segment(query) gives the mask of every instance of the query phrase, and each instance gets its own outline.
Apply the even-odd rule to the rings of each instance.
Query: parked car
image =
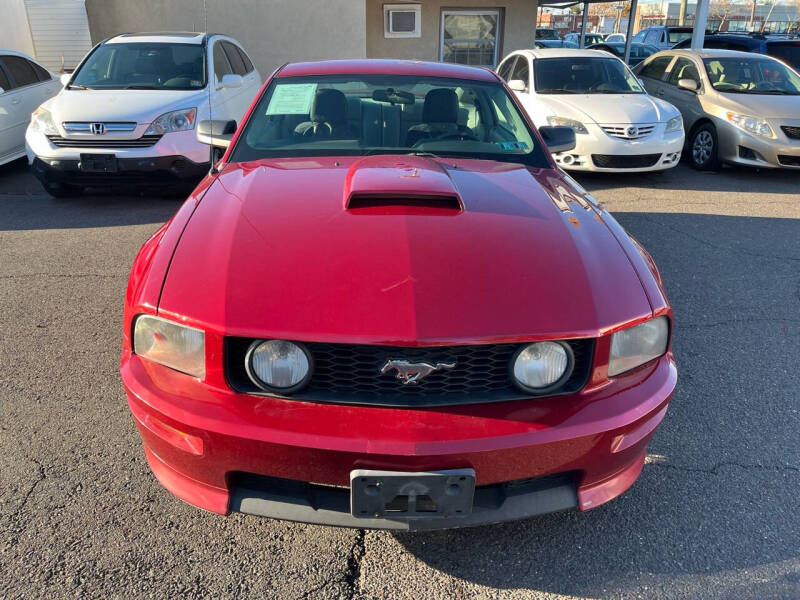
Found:
[[[535,31],[536,40],[561,40],[561,37],[556,29],[548,28],[537,28]]]
[[[641,30],[630,40],[634,43],[641,43],[657,47],[660,50],[670,49],[678,43],[687,39],[691,40],[693,28],[680,26],[653,26]]]
[[[121,376],[151,469],[164,486],[189,503],[220,514],[236,511],[302,521],[367,528],[431,529],[493,523],[561,509],[589,510],[621,494],[642,470],[648,441],[665,414],[678,377],[670,346],[672,313],[653,260],[589,194],[556,166],[542,140],[559,149],[574,144],[574,131],[560,127],[535,129],[494,72],[462,65],[388,60],[346,60],[289,64],[274,75],[233,137],[221,134],[225,123],[199,123],[198,135],[228,152],[176,215],[142,247],[132,269],[125,301]]]
[[[650,93],[670,102],[681,111],[687,132],[688,157],[692,166],[698,169],[715,169],[722,162],[761,167],[800,168],[800,75],[782,62],[767,56],[727,50],[674,50],[654,54],[634,69]]]
[[[601,34],[587,32],[584,38],[584,42],[585,46],[587,46],[598,43],[601,43],[605,40]],[[580,33],[576,33],[572,32],[574,33],[569,33],[564,36],[563,41],[573,43],[580,47]]]
[[[61,83],[55,75],[27,55],[16,51],[0,49],[0,165],[25,156],[25,130],[35,109],[43,102],[56,95],[61,88]]]
[[[65,89],[37,110],[26,133],[27,153],[35,174],[49,193],[57,197],[80,194],[85,186],[102,187],[134,183],[141,188],[182,191],[192,189],[210,168],[209,148],[197,140],[194,129],[197,121],[211,116],[228,121],[239,121],[261,85],[261,77],[237,40],[224,35],[192,33],[133,33],[119,35],[96,45],[71,76],[65,76]]]
[[[630,52],[628,64],[634,66],[649,56],[659,51],[656,47],[631,42],[630,47]],[[595,44],[589,47],[589,49],[605,51],[610,53],[619,58],[624,60],[625,48],[625,43],[605,42],[601,44]]]
[[[796,70],[800,70],[800,39],[779,35],[739,34],[733,33],[721,34],[705,35],[703,45],[705,49],[722,49],[761,53],[768,55],[783,61]],[[675,49],[690,48],[691,38],[676,44]]]
[[[560,40],[536,40],[534,44],[534,48],[578,48],[578,44],[572,42]]]
[[[611,33],[604,37],[604,43],[624,43],[626,40],[626,33]]]
[[[531,119],[538,126],[559,125],[571,127],[576,133],[576,147],[572,150],[555,154],[556,161],[563,169],[589,171],[660,171],[675,167],[678,163],[684,141],[682,121],[678,110],[665,101],[649,96],[636,78],[621,60],[599,50],[551,50],[522,50],[511,53],[500,65],[497,72],[515,92]]]

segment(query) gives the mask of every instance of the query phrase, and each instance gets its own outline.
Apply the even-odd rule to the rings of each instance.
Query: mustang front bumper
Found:
[[[142,437],[148,462],[159,481],[178,497],[198,507],[221,514],[236,511],[291,520],[342,526],[395,529],[434,529],[496,522],[572,508],[589,510],[621,494],[635,481],[643,466],[648,441],[665,414],[678,377],[671,353],[603,386],[574,395],[491,404],[474,404],[418,409],[336,405],[246,395],[219,388],[126,353],[120,367],[130,407]],[[349,503],[350,473],[359,469],[410,472],[474,469],[476,490],[470,515],[414,519],[358,518],[351,515]]]

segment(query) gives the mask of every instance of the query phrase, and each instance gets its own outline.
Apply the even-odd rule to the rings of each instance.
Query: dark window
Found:
[[[6,68],[17,87],[21,87],[33,84],[38,82],[38,78],[31,65],[28,61],[21,57],[15,56],[4,56],[3,61]]]
[[[221,82],[224,75],[233,73],[233,70],[222,46],[221,41],[214,44],[213,56],[214,70],[218,82]]]
[[[11,89],[11,85],[1,65],[0,66],[0,88],[6,91]],[[3,57],[0,57],[0,64],[2,61]]]
[[[772,56],[778,58],[796,69],[800,68],[800,42],[794,41],[787,42],[767,42],[767,53]]]
[[[662,31],[655,29],[648,31],[646,36],[644,42],[648,44],[659,44],[662,40]]]
[[[673,66],[669,76],[668,82],[673,85],[676,85],[680,79],[691,79],[699,84],[699,76],[697,68],[692,61],[686,58],[678,58]]]
[[[51,74],[45,69],[36,63],[28,61],[33,69],[37,76],[39,81],[48,81],[52,79]]]
[[[647,77],[653,79],[661,80],[669,64],[673,58],[672,56],[661,56],[663,57],[658,57],[645,65],[639,73],[640,77]]]
[[[222,45],[232,67],[234,73],[243,77],[247,72],[243,61],[239,53],[234,45],[228,42],[221,42]]]
[[[250,73],[255,69],[250,59],[246,53],[240,48],[236,46],[237,51],[238,51],[243,62],[247,73]]]

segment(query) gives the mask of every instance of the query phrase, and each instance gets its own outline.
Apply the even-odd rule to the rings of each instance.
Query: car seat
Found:
[[[357,136],[348,122],[348,103],[345,94],[338,89],[326,88],[317,91],[312,102],[309,115],[310,120],[299,124],[294,131],[296,135],[307,137],[340,138],[352,138]]]
[[[422,123],[409,128],[406,138],[406,145],[411,147],[425,139],[430,139],[450,134],[463,134],[473,136],[470,129],[458,123],[459,115],[459,102],[455,91],[449,88],[433,88],[425,96],[422,114]]]

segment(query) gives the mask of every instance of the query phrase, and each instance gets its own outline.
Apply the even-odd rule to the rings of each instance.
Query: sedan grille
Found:
[[[87,148],[110,149],[139,148],[144,148],[151,147],[157,143],[162,135],[145,135],[139,138],[115,140],[104,138],[82,138],[78,139],[66,138],[56,135],[48,135],[47,138],[53,145],[63,148]]]
[[[643,125],[624,124],[620,125],[601,125],[601,128],[609,135],[616,138],[628,140],[637,140],[646,137],[652,133],[655,128],[655,125]]]
[[[511,379],[510,364],[520,344],[433,347],[419,348],[367,345],[305,343],[312,356],[314,367],[310,385],[291,395],[291,399],[311,401],[382,406],[429,406],[506,401],[530,398],[536,395],[519,390]],[[227,379],[234,391],[265,395],[248,377],[245,367],[245,355],[253,340],[244,338],[226,338],[224,356]],[[575,362],[572,374],[560,388],[546,395],[551,396],[574,393],[583,388],[591,372],[594,339],[567,340],[573,351]],[[456,362],[456,368],[434,372],[416,385],[405,385],[395,377],[395,373],[380,374],[381,368],[389,359],[402,359],[414,362]]]
[[[655,165],[659,160],[662,154],[626,155],[610,155],[592,154],[593,163],[600,168],[615,168],[619,169],[632,168],[645,168]]]
[[[800,140],[800,126],[781,126],[781,128],[787,137],[791,139],[796,139]]]

